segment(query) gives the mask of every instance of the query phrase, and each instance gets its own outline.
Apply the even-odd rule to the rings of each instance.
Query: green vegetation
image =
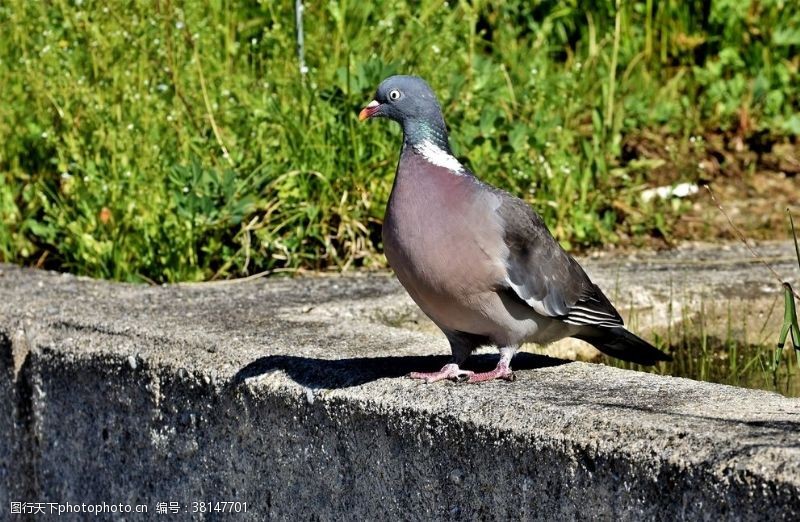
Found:
[[[651,339],[656,346],[672,355],[675,361],[668,363],[660,363],[654,367],[646,367],[603,356],[603,363],[611,366],[743,387],[775,391],[787,396],[800,397],[800,357],[794,356],[789,348],[775,350],[775,322],[781,318],[781,305],[784,301],[784,296],[779,294],[770,309],[765,311],[764,319],[760,321],[753,318],[754,311],[739,303],[735,306],[730,302],[703,301],[697,313],[674,318],[669,328],[661,332],[653,332]]]
[[[782,281],[782,296],[777,296],[754,336],[747,326],[752,323],[754,312],[748,303],[734,309],[729,301],[726,308],[720,309],[719,302],[701,303],[700,312],[691,316],[684,313],[678,322],[672,316],[672,302],[670,302],[670,325],[665,332],[655,332],[654,345],[674,356],[674,362],[660,364],[655,367],[644,367],[604,356],[604,363],[612,366],[751,388],[771,390],[793,397],[800,397],[800,329],[795,298],[799,297],[788,282]],[[771,347],[774,333],[771,329],[780,301],[783,301],[783,321],[773,357]],[[800,267],[800,245],[791,212],[787,211],[799,269]],[[761,262],[780,282],[780,277],[762,258]],[[746,239],[737,228],[736,233],[747,247]],[[759,257],[757,252],[753,251],[754,257]]]
[[[789,283],[784,281],[782,284],[784,293],[784,318],[779,337],[774,364],[775,372],[780,365],[787,339],[791,341],[791,346],[794,350],[798,366],[800,366],[800,326],[798,323],[798,316],[794,297],[798,297]],[[798,263],[798,267],[800,267],[800,243],[797,236],[792,215],[789,213],[792,234]]]
[[[269,269],[380,266],[379,230],[399,145],[399,130],[388,125],[358,124],[356,114],[385,75],[410,72],[427,78],[442,98],[457,153],[485,179],[530,199],[565,245],[574,248],[669,232],[670,218],[681,210],[677,201],[643,203],[638,195],[657,161],[629,154],[625,143],[644,133],[672,137],[676,180],[697,179],[697,165],[684,160],[705,133],[778,140],[800,136],[800,4],[788,0],[644,1],[590,3],[510,0],[506,2],[307,2],[304,18],[307,76],[298,73],[292,2],[122,2],[6,0],[0,10],[0,259],[122,280],[178,281],[233,277]]]

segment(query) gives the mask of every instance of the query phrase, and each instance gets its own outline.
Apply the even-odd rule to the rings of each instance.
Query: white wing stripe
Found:
[[[616,316],[608,312],[597,310],[576,305],[571,308],[571,313],[576,311],[583,312],[587,315],[599,316],[603,316],[611,318],[616,320]]]
[[[606,321],[609,320],[605,317],[600,316],[596,316],[582,312],[571,310],[568,315],[568,317],[578,319],[584,319],[592,321]]]
[[[540,314],[546,316],[551,316],[542,304],[542,302],[537,300],[533,297],[524,298],[525,292],[524,286],[513,283],[508,276],[506,279],[506,283],[516,294],[522,300],[535,311]]]
[[[564,322],[569,324],[581,326],[591,326],[614,327],[618,327],[623,326],[619,323],[612,323],[604,321],[600,322],[591,322],[584,320],[577,320],[572,318],[564,319]]]
[[[608,326],[608,327],[621,326],[622,324],[621,320],[602,311],[588,310],[584,308],[574,307],[569,313],[567,317],[564,321],[570,324],[583,325]]]

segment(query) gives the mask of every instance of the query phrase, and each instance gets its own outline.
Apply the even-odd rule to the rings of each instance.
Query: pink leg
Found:
[[[498,379],[502,379],[510,381],[514,381],[515,377],[507,362],[506,364],[501,360],[493,371],[478,373],[473,373],[466,381],[470,383],[475,383]]]
[[[501,357],[495,369],[487,372],[477,373],[460,369],[458,364],[452,363],[445,365],[439,372],[412,372],[409,377],[423,380],[427,383],[431,383],[446,379],[449,379],[462,382],[476,383],[499,379],[511,381],[515,380],[514,374],[510,368],[510,363],[517,350],[517,346],[508,346],[500,349]]]
[[[475,373],[469,377],[467,382],[472,383],[476,383],[498,379],[502,379],[510,381],[514,381],[515,377],[510,368],[510,363],[517,350],[517,346],[508,346],[500,348],[501,357],[495,369],[489,372]]]
[[[474,372],[460,369],[458,364],[452,363],[445,365],[439,372],[413,372],[409,374],[409,378],[422,380],[427,383],[431,383],[447,379],[462,381],[470,379]]]

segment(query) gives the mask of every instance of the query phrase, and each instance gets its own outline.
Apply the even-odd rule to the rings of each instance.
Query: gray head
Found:
[[[387,78],[379,85],[374,98],[359,114],[359,119],[363,120],[374,117],[385,117],[396,121],[403,127],[405,143],[414,144],[425,139],[434,141],[441,147],[449,151],[449,147],[446,128],[441,109],[434,93],[430,87],[423,79],[413,76],[398,75]]]

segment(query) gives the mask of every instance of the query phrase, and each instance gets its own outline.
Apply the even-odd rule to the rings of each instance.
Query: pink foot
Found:
[[[501,379],[511,381],[515,381],[515,376],[512,370],[507,366],[500,364],[492,371],[479,373],[474,373],[468,377],[467,382],[472,383],[484,382],[497,379]]]
[[[413,372],[409,374],[409,378],[422,380],[427,383],[431,383],[447,379],[458,381],[471,381],[474,372],[465,370],[461,370],[457,364],[451,363],[446,365],[439,372]]]

